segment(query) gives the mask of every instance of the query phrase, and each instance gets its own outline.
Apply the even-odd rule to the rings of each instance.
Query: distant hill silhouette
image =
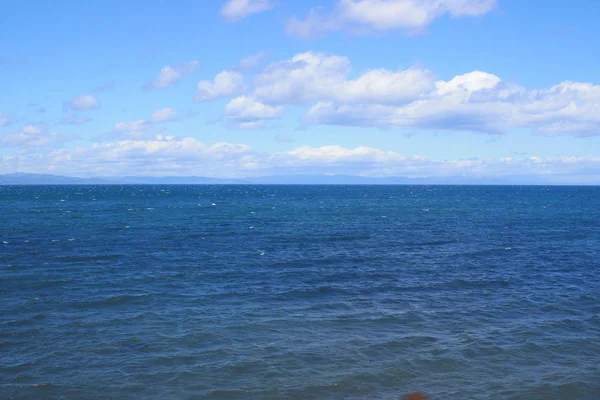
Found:
[[[468,184],[472,185],[483,184],[549,184],[541,181],[539,177],[516,177],[512,179],[502,179],[485,177],[479,178],[465,177],[461,176],[420,178],[398,177],[369,177],[349,175],[279,175],[232,179],[223,179],[207,177],[189,176],[164,176],[160,177],[146,176],[100,177],[85,178],[46,174],[14,173],[0,175],[0,185],[57,185],[88,184],[370,184]]]

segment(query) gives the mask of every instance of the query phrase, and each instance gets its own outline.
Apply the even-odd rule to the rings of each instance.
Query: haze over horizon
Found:
[[[600,12],[599,2],[578,2],[576,7],[559,1],[473,0],[312,0],[303,1],[243,0],[165,3],[133,1],[76,2],[71,0],[53,4],[25,1],[4,6],[0,24],[0,174],[29,173],[90,177],[146,176],[201,176],[225,179],[271,176],[335,175],[448,179],[456,176],[475,182],[497,180],[600,184],[600,86],[595,39],[600,32],[594,17]]]

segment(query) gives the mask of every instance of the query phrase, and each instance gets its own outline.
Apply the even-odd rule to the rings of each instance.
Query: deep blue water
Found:
[[[425,391],[436,399],[600,399],[600,187],[352,186],[0,186],[0,399],[398,399],[404,392]]]

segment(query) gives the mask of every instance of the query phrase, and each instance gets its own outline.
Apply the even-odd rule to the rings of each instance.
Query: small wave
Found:
[[[127,294],[115,295],[95,300],[89,300],[79,303],[84,306],[97,306],[116,305],[125,304],[138,301],[144,299],[153,295],[152,293],[144,293],[135,295],[131,294]]]
[[[100,255],[80,256],[63,256],[55,258],[59,261],[68,262],[84,262],[107,261],[111,261],[118,260],[124,256],[121,254],[104,254]]]
[[[455,240],[433,240],[429,241],[423,241],[407,242],[403,243],[404,245],[411,246],[440,246],[457,243],[457,241]]]
[[[438,283],[431,285],[425,286],[426,288],[455,290],[456,289],[474,289],[497,288],[502,288],[507,287],[511,285],[511,281],[508,279],[475,280],[474,280],[456,279],[448,282]]]
[[[317,295],[323,295],[335,293],[339,290],[329,285],[321,285],[323,286],[310,287],[302,289],[295,289],[284,292],[279,293],[275,295],[275,299],[284,300],[282,299],[301,298],[307,298]]]

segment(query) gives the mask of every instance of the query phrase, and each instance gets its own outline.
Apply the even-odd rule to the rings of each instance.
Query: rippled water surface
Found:
[[[405,392],[425,391],[437,399],[600,399],[600,187],[322,186],[0,186],[0,399],[397,399]]]

